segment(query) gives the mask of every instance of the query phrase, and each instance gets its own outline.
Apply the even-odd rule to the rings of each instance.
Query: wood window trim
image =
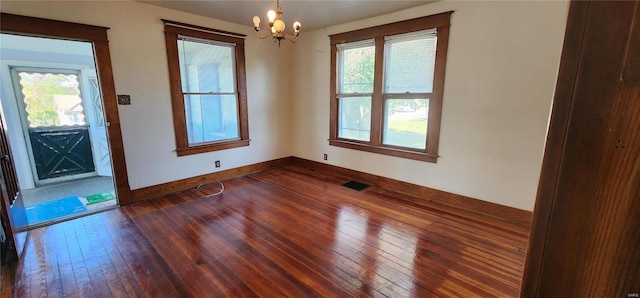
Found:
[[[335,146],[398,157],[436,163],[438,156],[438,152],[444,83],[449,34],[450,16],[454,11],[450,11],[434,15],[347,32],[330,35],[331,50],[330,95],[330,121],[329,144]],[[437,28],[437,36],[436,55],[434,73],[433,91],[429,99],[429,109],[427,135],[427,143],[424,150],[399,147],[382,144],[382,132],[384,105],[386,98],[383,93],[382,86],[384,67],[384,37],[394,35],[430,29]],[[374,91],[372,96],[370,142],[357,141],[338,137],[338,120],[339,116],[337,90],[337,44],[366,40],[375,39],[376,50],[375,63]]]
[[[173,115],[174,131],[176,142],[176,152],[178,156],[182,156],[229,149],[238,147],[249,146],[248,112],[247,103],[245,59],[244,40],[245,35],[165,20],[163,20],[165,27],[165,38],[168,64]],[[183,97],[177,46],[178,34],[191,37],[235,44],[236,80],[238,96],[238,108],[239,138],[235,139],[192,146],[188,142],[184,98]]]

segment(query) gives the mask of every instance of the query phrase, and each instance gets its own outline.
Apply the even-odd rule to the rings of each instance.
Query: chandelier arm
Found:
[[[256,36],[260,39],[265,39],[271,37],[273,37],[272,34],[268,34],[263,36],[260,36],[260,32],[258,31],[256,31]]]
[[[286,39],[293,43],[296,43],[297,41],[297,36],[293,36],[289,34],[286,34],[285,32],[284,36]]]

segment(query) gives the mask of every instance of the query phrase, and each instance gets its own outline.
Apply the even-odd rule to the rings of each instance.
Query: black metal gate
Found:
[[[39,180],[55,178],[70,175],[95,172],[95,167],[93,159],[88,126],[75,126],[73,127],[37,128],[29,128],[29,135],[31,143],[36,170]]]

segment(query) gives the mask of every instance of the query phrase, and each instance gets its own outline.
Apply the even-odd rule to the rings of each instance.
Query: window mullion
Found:
[[[382,115],[384,111],[383,106],[383,84],[384,62],[384,37],[380,36],[375,38],[375,61],[374,82],[374,86],[372,99],[371,122],[371,144],[374,146],[380,146],[382,139],[381,135],[382,133]]]

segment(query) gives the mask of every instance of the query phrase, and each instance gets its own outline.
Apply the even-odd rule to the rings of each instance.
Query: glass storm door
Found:
[[[20,109],[23,127],[31,157],[32,167],[35,173],[34,177],[37,183],[53,182],[97,175],[92,152],[89,129],[86,117],[80,85],[80,73],[76,71],[45,69],[12,68],[12,77]]]

